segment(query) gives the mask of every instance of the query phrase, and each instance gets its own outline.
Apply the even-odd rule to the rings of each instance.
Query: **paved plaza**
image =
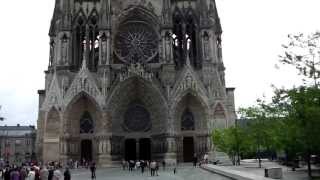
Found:
[[[126,170],[124,171],[120,168],[106,168],[97,170],[97,180],[147,180],[151,179],[156,180],[231,180],[227,178],[216,174],[214,174],[206,171],[199,168],[194,168],[190,166],[186,166],[182,167],[179,167],[176,174],[174,174],[172,169],[170,168],[164,171],[161,169],[158,176],[151,177],[149,171],[143,174],[139,171],[130,172]],[[90,179],[90,173],[89,169],[81,169],[77,170],[72,170],[72,179],[81,180],[86,180]]]

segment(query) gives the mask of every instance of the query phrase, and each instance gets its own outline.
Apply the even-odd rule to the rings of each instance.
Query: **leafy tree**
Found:
[[[308,35],[304,35],[303,33],[292,35],[293,34],[288,35],[288,43],[282,45],[284,50],[284,54],[279,56],[281,63],[294,66],[299,72],[299,74],[304,76],[303,80],[307,82],[312,79],[314,85],[317,86],[319,85],[320,75],[320,32],[316,32]]]
[[[213,131],[212,136],[213,143],[214,143],[217,149],[228,154],[231,158],[235,166],[237,164],[240,165],[240,157],[241,153],[245,153],[247,151],[248,147],[248,139],[246,138],[246,134],[245,129],[242,128],[237,126],[233,126],[225,129],[217,129]]]
[[[291,90],[282,90],[278,91],[274,99],[274,103],[279,107],[287,107],[283,109],[286,115],[283,119],[284,119],[282,128],[283,128],[284,135],[281,139],[285,146],[284,148],[287,152],[295,157],[298,152],[304,155],[308,165],[308,173],[310,177],[312,176],[311,172],[311,165],[310,160],[313,153],[319,152],[320,146],[319,147],[320,141],[320,90],[317,86],[307,87],[302,87],[290,89]]]

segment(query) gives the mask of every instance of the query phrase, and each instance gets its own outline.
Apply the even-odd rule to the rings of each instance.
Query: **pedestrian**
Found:
[[[22,167],[20,171],[20,180],[26,180],[28,174],[26,168],[24,167]]]
[[[165,171],[165,168],[166,164],[165,160],[162,161],[163,171]]]
[[[90,168],[91,173],[91,177],[92,179],[96,179],[96,167],[95,162],[92,162]]]
[[[145,163],[143,160],[140,162],[141,171],[142,175],[144,173]]]
[[[47,168],[45,168],[47,167],[43,165],[40,171],[40,176],[41,180],[47,180],[49,175],[49,172]]]
[[[152,176],[156,175],[155,174],[156,166],[156,162],[155,161],[151,161],[150,165],[151,175]]]
[[[55,170],[53,172],[53,176],[52,180],[62,180],[62,174],[58,167],[55,167]]]
[[[48,180],[52,180],[53,178],[54,170],[52,166],[49,166],[49,169]]]
[[[27,179],[28,180],[35,180],[35,171],[33,167],[32,166],[28,174]]]
[[[71,180],[71,176],[68,166],[65,170],[64,175],[64,180]]]
[[[14,168],[12,172],[11,171],[10,176],[11,180],[20,180],[20,174],[18,170],[18,168]]]
[[[196,153],[193,158],[193,166],[196,167],[197,165],[197,160],[198,162],[197,158]]]

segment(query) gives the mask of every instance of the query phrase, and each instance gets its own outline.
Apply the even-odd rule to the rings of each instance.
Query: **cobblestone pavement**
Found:
[[[125,171],[119,168],[106,168],[97,170],[97,180],[231,180],[227,178],[216,174],[205,171],[199,168],[194,168],[190,166],[185,166],[183,167],[179,167],[176,174],[174,174],[172,169],[168,169],[164,171],[161,169],[158,176],[151,177],[149,171],[143,174],[139,171],[129,172],[127,170]],[[90,180],[90,171],[87,169],[80,169],[78,170],[74,170],[70,173],[72,173],[72,179],[77,180]]]

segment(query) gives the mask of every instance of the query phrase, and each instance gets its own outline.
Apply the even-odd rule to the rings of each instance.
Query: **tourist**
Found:
[[[20,180],[26,180],[28,174],[26,169],[24,166],[22,169],[21,167],[20,174]],[[46,180],[47,180],[47,179],[46,178]]]
[[[146,165],[144,161],[142,160],[141,160],[140,164],[141,170],[142,175],[144,173],[144,169]]]
[[[10,171],[9,167],[6,167],[4,174],[4,180],[10,180],[10,173],[11,169]]]
[[[20,180],[20,174],[18,170],[18,168],[14,168],[12,172],[10,174],[10,179],[13,180]]]
[[[48,180],[52,180],[53,178],[54,170],[52,166],[49,166],[49,169]]]
[[[64,180],[71,180],[71,175],[69,169],[70,168],[66,168],[64,174]]]
[[[58,167],[55,167],[55,171],[54,169],[53,174],[52,180],[62,180],[62,174]]]
[[[92,179],[96,179],[96,167],[95,162],[92,162],[90,168],[91,173],[91,177]]]
[[[208,155],[209,154],[205,153],[204,157],[203,160],[204,158],[204,163],[207,164],[208,164]]]
[[[154,176],[155,174],[156,166],[156,162],[155,161],[151,161],[150,166],[151,176]]]
[[[166,164],[165,160],[162,161],[163,171],[165,171],[165,168]]]
[[[40,179],[43,180],[47,180],[49,175],[49,172],[47,168],[45,167],[47,166],[42,166],[42,168],[40,170]]]
[[[33,167],[31,167],[31,169],[29,171],[27,178],[27,180],[35,180],[35,171]]]
[[[159,164],[157,161],[155,161],[156,164],[155,173],[158,177]]]
[[[193,166],[196,167],[197,165],[197,160],[198,162],[196,154],[194,154],[193,161]]]

